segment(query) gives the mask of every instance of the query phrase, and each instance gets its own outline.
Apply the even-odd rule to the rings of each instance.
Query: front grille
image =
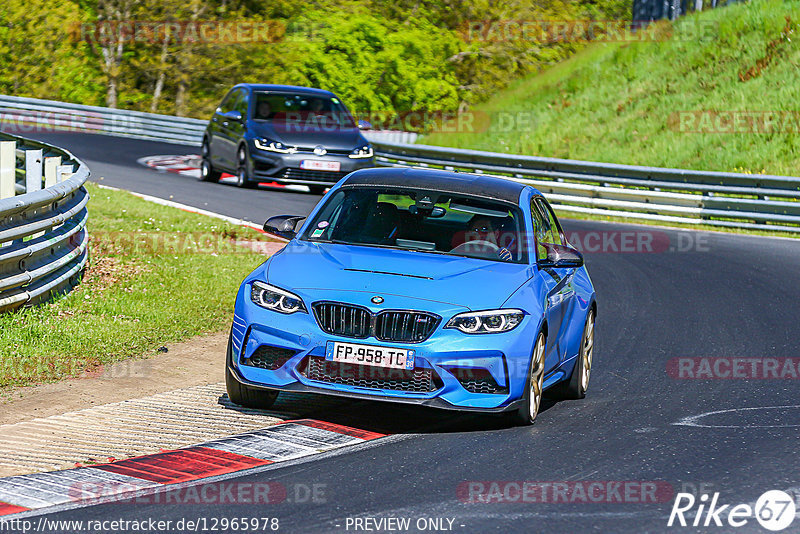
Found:
[[[335,303],[319,303],[312,306],[318,323],[322,330],[327,333],[346,337],[361,338],[365,338],[369,336],[371,327],[372,316],[369,310],[358,306]]]
[[[422,312],[394,311],[380,312],[376,317],[374,332],[376,338],[386,341],[409,342],[418,342],[428,338],[440,321],[438,316]]]
[[[442,387],[441,379],[432,369],[420,368],[412,370],[391,369],[338,362],[333,362],[317,357],[309,357],[305,369],[302,374],[311,380],[335,384],[374,389],[391,390],[421,393],[433,392]]]
[[[372,314],[368,309],[355,305],[333,302],[320,302],[313,304],[314,314],[320,327],[324,332],[345,337],[362,338],[373,336],[383,341],[410,343],[415,343],[423,341],[431,335],[438,325],[441,319],[438,315],[425,312],[408,310],[392,310],[382,311],[377,314]]]
[[[353,152],[351,150],[347,150],[327,149],[326,154],[329,155],[333,155],[348,156]],[[301,154],[313,154],[315,157],[314,151],[314,147],[302,147],[298,146],[296,153]]]
[[[265,345],[261,345],[254,352],[250,358],[243,358],[240,364],[268,370],[275,370],[281,367],[292,357],[297,353],[293,350]]]
[[[323,182],[332,184],[337,182],[348,173],[337,171],[325,171],[304,169],[289,167],[291,168],[286,168],[281,177],[282,178],[287,180],[308,181]]]
[[[462,368],[447,368],[464,388],[471,393],[494,394],[508,394],[508,387],[500,386],[488,370],[484,369]]]

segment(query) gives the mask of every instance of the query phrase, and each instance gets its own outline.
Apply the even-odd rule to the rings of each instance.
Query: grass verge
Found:
[[[551,69],[518,81],[476,109],[496,118],[498,113],[520,114],[526,121],[499,120],[483,131],[432,134],[420,139],[420,143],[551,157],[693,169],[761,173],[796,176],[800,167],[800,124],[797,107],[800,96],[800,1],[754,0],[683,17],[675,23],[674,37],[661,42],[596,43]],[[755,114],[736,124],[725,121],[727,112],[749,112]],[[706,114],[681,116],[681,112],[710,112]],[[762,112],[773,112],[769,123]],[[734,132],[722,134],[727,126]]]
[[[675,23],[672,38],[661,41],[594,43],[555,67],[511,84],[509,88],[475,109],[476,115],[492,117],[489,128],[451,133],[439,132],[422,137],[418,142],[426,144],[560,158],[689,169],[800,176],[800,61],[800,1],[754,0],[683,17]],[[712,228],[717,231],[773,235],[770,231]],[[624,221],[648,224],[635,218]],[[572,214],[572,218],[591,218]]]
[[[243,278],[265,259],[265,255],[235,242],[268,241],[261,233],[222,221],[145,201],[126,192],[104,189],[88,184],[91,199],[89,206],[90,264],[82,283],[69,294],[48,304],[0,315],[0,388],[20,386],[78,376],[106,364],[132,357],[152,355],[165,343],[180,341],[199,334],[221,330],[229,327],[236,292]]]

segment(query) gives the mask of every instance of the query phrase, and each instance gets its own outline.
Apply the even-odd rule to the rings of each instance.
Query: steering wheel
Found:
[[[462,254],[466,252],[476,252],[475,248],[481,252],[487,252],[485,249],[488,247],[488,252],[498,253],[499,248],[496,244],[486,240],[470,240],[454,248],[449,252],[453,253]]]

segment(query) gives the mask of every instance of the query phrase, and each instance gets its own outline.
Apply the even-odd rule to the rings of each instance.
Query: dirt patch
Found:
[[[145,359],[131,359],[108,365],[95,367],[83,377],[53,383],[5,390],[0,398],[0,425],[14,423],[115,402],[143,397],[154,394],[192,386],[218,383],[224,380],[224,364],[228,331],[197,337],[184,342],[166,345],[167,351]]]

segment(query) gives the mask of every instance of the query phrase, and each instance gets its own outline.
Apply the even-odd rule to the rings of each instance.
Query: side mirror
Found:
[[[367,121],[360,118],[357,122],[358,129],[361,130],[368,130],[372,128],[372,124]]]
[[[571,247],[557,244],[545,243],[541,243],[547,250],[547,259],[538,261],[539,267],[572,268],[577,268],[584,265],[584,259],[581,253],[577,250]]]
[[[242,112],[235,110],[228,113],[228,119],[237,122],[242,122],[243,118]]]
[[[305,216],[280,215],[269,218],[265,223],[263,228],[266,233],[285,239],[289,240],[293,239],[296,235],[295,227],[298,222],[304,220]]]

